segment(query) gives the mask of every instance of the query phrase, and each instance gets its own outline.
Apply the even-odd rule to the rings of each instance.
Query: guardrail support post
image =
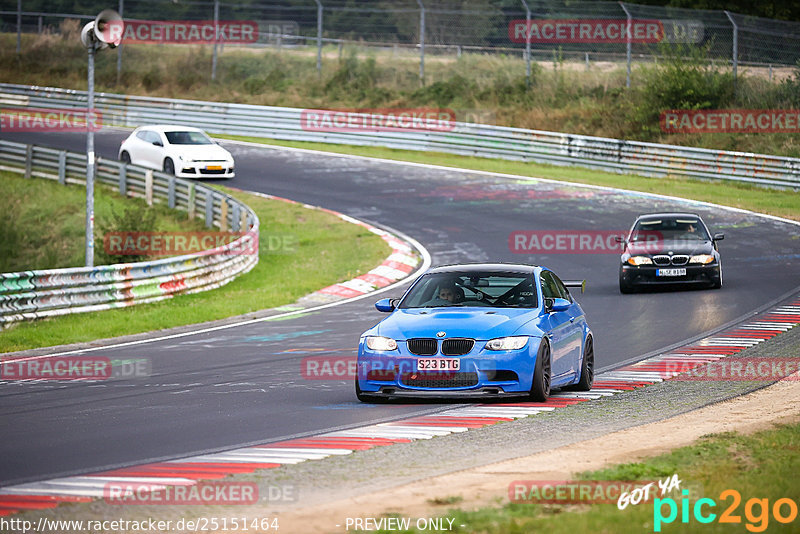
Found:
[[[145,172],[145,199],[148,206],[152,206],[153,202],[153,170],[149,170]]]
[[[66,151],[60,151],[59,154],[58,180],[60,184],[65,185],[66,183],[66,159],[67,155]]]
[[[127,196],[127,163],[122,163],[120,167],[119,176],[119,194],[123,196]]]
[[[231,228],[233,232],[239,232],[241,228],[241,210],[238,204],[234,204],[232,222],[232,228]]]
[[[206,190],[205,195],[205,223],[206,227],[211,228],[213,225],[213,212],[214,198],[212,190]]]
[[[175,177],[170,177],[168,181],[168,207],[171,209],[175,208],[176,201],[175,186]]]
[[[188,195],[187,213],[190,220],[195,219],[196,205],[196,188],[194,183],[190,183],[189,185],[187,197]]]
[[[224,197],[220,197],[220,218],[219,225],[220,231],[224,232],[227,231],[228,215],[228,200]]]
[[[32,172],[33,145],[27,145],[26,149],[26,153],[25,168],[24,178],[31,178]]]

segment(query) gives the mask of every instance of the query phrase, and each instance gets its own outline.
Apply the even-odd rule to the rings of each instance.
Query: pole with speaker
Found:
[[[108,48],[114,48],[120,44],[124,29],[124,23],[120,15],[114,10],[106,9],[99,13],[95,20],[86,24],[81,31],[80,40],[88,52],[88,97],[86,117],[87,133],[86,199],[85,252],[85,262],[87,267],[93,266],[94,262],[94,188],[95,166],[94,131],[92,127],[92,113],[94,113],[94,57],[97,50]]]

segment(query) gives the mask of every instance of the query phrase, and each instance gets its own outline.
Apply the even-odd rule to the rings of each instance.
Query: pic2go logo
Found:
[[[792,522],[798,517],[798,504],[790,498],[782,498],[775,500],[770,510],[769,498],[751,498],[744,504],[744,514],[747,521],[745,528],[751,532],[762,532],[766,530],[769,524],[770,513],[778,523],[787,524]],[[686,524],[690,523],[690,510],[696,521],[705,524],[712,523],[717,519],[717,515],[710,510],[718,505],[713,499],[707,498],[698,499],[693,506],[689,504],[689,491],[685,489],[681,491],[683,496],[680,503],[681,523]],[[671,524],[678,518],[679,506],[673,498],[655,498],[654,503],[653,515],[654,519],[654,532],[661,532],[662,524]],[[719,500],[724,501],[731,499],[731,503],[718,518],[717,523],[729,523],[738,524],[742,523],[742,517],[735,513],[742,501],[741,495],[737,490],[729,489],[720,493]]]

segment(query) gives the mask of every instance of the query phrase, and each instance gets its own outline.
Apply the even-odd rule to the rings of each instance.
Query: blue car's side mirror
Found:
[[[386,298],[380,300],[375,303],[375,307],[378,311],[382,312],[386,312],[386,313],[394,311],[397,300]]]
[[[565,311],[571,306],[571,302],[569,300],[561,298],[554,298],[552,306],[551,304],[550,310],[556,312]]]

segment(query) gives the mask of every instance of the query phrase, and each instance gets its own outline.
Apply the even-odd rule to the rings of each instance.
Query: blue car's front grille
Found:
[[[478,374],[474,372],[443,372],[429,372],[403,373],[401,376],[401,382],[405,385],[414,387],[437,388],[461,388],[474,386],[478,384]]]
[[[438,351],[438,341],[434,338],[413,338],[407,340],[407,346],[410,353],[421,356],[430,356],[435,355]]]
[[[460,356],[469,353],[473,348],[475,343],[475,339],[465,338],[450,338],[442,341],[441,351],[444,356]],[[438,340],[434,338],[412,338],[407,340],[407,347],[410,353],[420,356],[432,356],[438,354]]]
[[[475,339],[461,338],[452,338],[450,339],[445,339],[442,344],[442,354],[446,356],[460,356],[469,353],[472,349],[475,343]]]

